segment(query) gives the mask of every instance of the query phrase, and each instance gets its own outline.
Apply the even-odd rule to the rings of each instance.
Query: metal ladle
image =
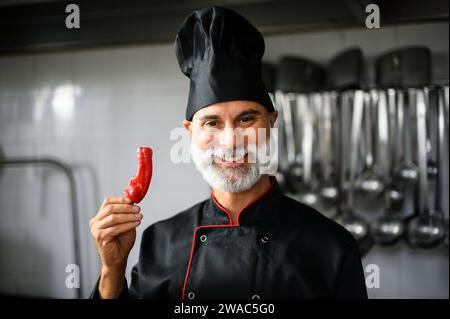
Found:
[[[434,210],[431,214],[438,216],[443,220],[445,215],[442,209],[442,191],[443,179],[444,177],[442,173],[443,171],[443,159],[445,148],[445,115],[446,117],[445,108],[445,93],[440,87],[436,91],[438,100],[437,103],[437,134],[436,153],[438,173],[436,177],[435,198],[435,205]],[[448,249],[448,219],[445,226],[444,243]]]
[[[405,134],[405,128],[404,121],[405,123],[403,91],[388,90],[389,99],[389,120],[388,118],[389,126],[389,147],[391,160],[389,172],[390,172],[391,181],[385,192],[385,206],[387,210],[399,212],[403,208],[404,202],[404,190],[405,186],[403,182],[399,180],[396,175],[396,171],[399,171],[405,163],[404,157],[401,151],[404,147],[405,139],[403,138]],[[397,95],[397,102],[395,105],[395,95]]]
[[[396,211],[391,210],[388,203],[385,204],[386,213],[382,217],[371,223],[370,229],[370,233],[374,242],[380,245],[384,246],[388,246],[395,245],[402,237],[404,233],[405,229],[404,222],[400,214]]]
[[[297,106],[300,114],[302,114],[302,141],[301,146],[303,158],[303,183],[301,187],[299,187],[297,199],[301,202],[311,206],[317,205],[319,197],[315,189],[315,184],[313,166],[313,147],[315,140],[314,132],[315,114],[315,110],[317,103],[317,95],[312,93],[308,95],[301,94],[297,95]]]
[[[432,112],[426,112],[426,119],[427,123],[426,128],[426,141],[427,163],[427,171],[428,179],[435,180],[438,174],[438,166],[437,162],[433,158],[433,151],[435,148],[436,143],[435,142],[434,137],[431,133],[431,126],[432,128],[431,120],[432,122],[431,116]],[[425,94],[425,102],[427,106],[432,104],[430,100],[434,96],[431,96],[433,91],[427,87],[426,86],[424,90]]]
[[[293,94],[288,94],[281,91],[277,90],[275,94],[276,100],[278,107],[281,111],[282,118],[284,131],[286,138],[286,145],[287,161],[288,165],[287,169],[285,173],[284,183],[288,191],[295,192],[295,185],[300,182],[303,174],[303,169],[298,160],[296,154],[297,143],[296,143],[294,127],[294,120],[291,108],[290,102],[295,95]]]
[[[323,136],[320,145],[320,149],[322,164],[322,173],[323,181],[320,188],[319,193],[321,197],[321,201],[326,208],[327,212],[331,208],[335,207],[339,197],[339,192],[336,180],[333,175],[333,167],[337,168],[337,165],[333,165],[333,159],[332,159],[336,138],[336,132],[335,128],[336,124],[336,119],[334,115],[337,109],[337,92],[325,92],[323,95],[322,115],[321,122],[322,124],[321,129]],[[335,209],[333,214],[328,214],[330,218],[333,218],[336,213]]]
[[[414,186],[417,182],[419,174],[419,170],[416,164],[413,163],[411,159],[411,147],[408,147],[408,132],[407,128],[405,124],[405,118],[410,118],[410,113],[407,111],[411,111],[411,106],[415,103],[413,94],[410,94],[409,97],[408,109],[406,109],[404,103],[403,95],[401,92],[399,96],[398,106],[398,110],[399,134],[401,134],[402,140],[402,145],[399,147],[401,163],[396,167],[394,171],[394,175],[399,182],[403,185],[407,187]]]
[[[274,97],[274,101],[273,104],[276,105],[276,109],[278,113],[278,118],[275,124],[276,130],[277,128],[278,137],[276,141],[278,149],[278,155],[283,154],[283,155],[287,153],[286,148],[286,140],[284,123],[283,116],[283,110],[278,99]],[[289,164],[286,156],[278,156],[278,166],[277,170],[274,175],[275,175],[277,182],[280,187],[281,191],[284,193],[288,192],[289,190],[287,183],[287,179],[286,177]]]
[[[354,93],[350,91],[345,91],[340,93],[338,97],[339,101],[337,104],[338,109],[336,119],[336,136],[337,136],[335,153],[337,162],[336,169],[336,176],[339,195],[338,196],[339,200],[337,202],[337,212],[333,219],[338,223],[342,225],[342,221],[345,216],[344,216],[347,212],[346,206],[348,201],[348,192],[350,188],[349,176],[350,160],[351,128],[352,119],[351,114]]]
[[[338,151],[339,151],[338,157],[339,163],[338,167],[339,169],[339,183],[338,183],[340,195],[341,198],[347,198],[347,194],[350,188],[350,182],[349,178],[350,172],[350,156],[351,151],[350,147],[351,135],[351,125],[347,124],[352,122],[352,114],[354,99],[354,93],[350,91],[341,93],[340,102],[339,131],[339,141],[338,145],[339,145]]]
[[[349,189],[347,193],[347,204],[337,221],[341,223],[354,237],[358,243],[359,250],[361,255],[364,256],[371,247],[373,243],[369,234],[368,224],[361,218],[355,215],[354,210],[354,192],[353,187],[358,156],[358,145],[361,125],[364,105],[365,95],[363,91],[357,90],[354,94],[353,114],[352,121],[350,149],[351,153],[350,162],[350,178]]]
[[[417,103],[416,101],[417,138],[417,147],[419,164],[418,210],[415,215],[408,223],[407,228],[407,239],[409,244],[414,247],[427,248],[435,247],[443,239],[445,232],[445,224],[441,217],[428,208],[428,186],[427,163],[427,152],[426,147],[427,139],[426,135],[427,131],[426,126],[426,113],[427,111],[426,102],[423,90],[418,89],[416,92]]]
[[[374,122],[372,119],[372,113],[376,107],[376,103],[371,103],[372,99],[369,94],[365,97],[368,100],[364,108],[365,122],[366,153],[365,160],[365,168],[361,175],[356,182],[356,187],[359,193],[363,197],[376,197],[384,191],[385,183],[384,178],[380,172],[378,167],[375,163],[375,158],[374,127]],[[384,91],[380,91],[378,99],[380,104],[383,103],[386,105],[386,96]]]
[[[401,238],[405,230],[404,223],[401,214],[404,202],[404,195],[402,186],[397,183],[393,177],[390,184],[385,191],[385,196],[384,207],[385,211],[382,217],[371,223],[370,228],[370,233],[375,243],[384,246],[388,246],[396,244]],[[397,149],[402,146],[397,135],[403,132],[403,104],[400,98],[397,104],[397,112],[396,112],[392,97],[395,99],[395,90],[387,90],[390,97],[389,110],[390,116],[387,120],[387,112],[380,107],[380,122],[389,122],[389,145],[388,149],[391,157],[390,167],[392,171],[397,162]],[[379,130],[385,130],[385,125],[381,125]],[[401,96],[400,93],[397,97]],[[386,145],[381,145],[385,147]]]
[[[439,92],[440,94],[440,98],[439,103],[443,104],[442,110],[440,106],[441,114],[441,116],[444,120],[443,124],[444,130],[444,136],[447,136],[447,152],[448,150],[448,137],[449,121],[448,123],[449,117],[449,87],[448,85],[440,88]],[[445,237],[443,241],[448,250],[449,247],[449,220],[447,215]],[[442,149],[440,150],[444,150],[445,144],[444,145],[440,144],[442,145]],[[440,156],[442,156],[443,152],[441,152]],[[440,124],[441,126],[441,122],[439,122]]]

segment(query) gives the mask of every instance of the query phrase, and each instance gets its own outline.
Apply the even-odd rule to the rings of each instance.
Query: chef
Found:
[[[191,136],[191,154],[197,168],[212,189],[211,197],[170,218],[151,225],[143,232],[138,263],[133,267],[129,288],[125,276],[128,254],[133,246],[142,215],[139,208],[124,197],[111,197],[105,199],[97,215],[89,223],[102,263],[100,276],[91,298],[172,298],[177,299],[232,298],[367,298],[364,275],[359,252],[354,238],[345,229],[310,207],[283,195],[274,177],[264,173],[257,153],[267,142],[269,134],[259,133],[272,129],[278,116],[261,78],[261,61],[265,47],[262,35],[244,18],[231,10],[214,6],[193,11],[184,21],[178,31],[175,44],[176,56],[181,70],[191,81],[184,126]],[[256,133],[245,135],[245,139],[238,138],[238,131]]]

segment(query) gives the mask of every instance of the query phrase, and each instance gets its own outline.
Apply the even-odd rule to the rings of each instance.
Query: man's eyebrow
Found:
[[[239,113],[236,117],[237,118],[249,115],[257,115],[261,114],[261,112],[257,110],[253,109],[249,110],[246,110]],[[208,115],[206,115],[199,117],[199,120],[215,120],[220,119],[220,116],[212,114]]]
[[[238,118],[241,117],[249,115],[257,115],[261,114],[261,112],[257,110],[251,109],[252,110],[248,110],[240,112],[236,117]]]
[[[220,118],[218,115],[203,115],[205,116],[202,116],[198,119],[201,120],[216,120]]]

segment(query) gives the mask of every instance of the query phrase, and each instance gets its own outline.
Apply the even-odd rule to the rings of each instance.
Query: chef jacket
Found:
[[[286,196],[282,193],[275,178],[271,176],[271,186],[267,191],[238,212],[237,223],[233,225],[230,213],[215,199],[213,192],[210,198],[172,217],[149,226],[143,233],[138,263],[132,268],[130,288],[126,283],[119,298],[155,298],[186,299],[231,298],[235,299],[266,298],[270,299],[287,298],[367,298],[364,273],[357,245],[352,235],[341,226],[310,207]],[[99,298],[98,281],[90,297]]]

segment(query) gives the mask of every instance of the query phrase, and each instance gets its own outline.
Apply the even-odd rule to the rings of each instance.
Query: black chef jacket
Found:
[[[353,236],[342,227],[312,208],[283,195],[275,179],[271,176],[271,187],[264,194],[242,209],[238,216],[237,226],[232,224],[230,214],[218,203],[213,193],[210,198],[170,218],[151,225],[144,231],[141,243],[139,260],[132,270],[130,288],[125,285],[120,298],[201,298],[338,298],[367,298],[364,274],[358,249]],[[98,299],[98,281],[91,296]]]

